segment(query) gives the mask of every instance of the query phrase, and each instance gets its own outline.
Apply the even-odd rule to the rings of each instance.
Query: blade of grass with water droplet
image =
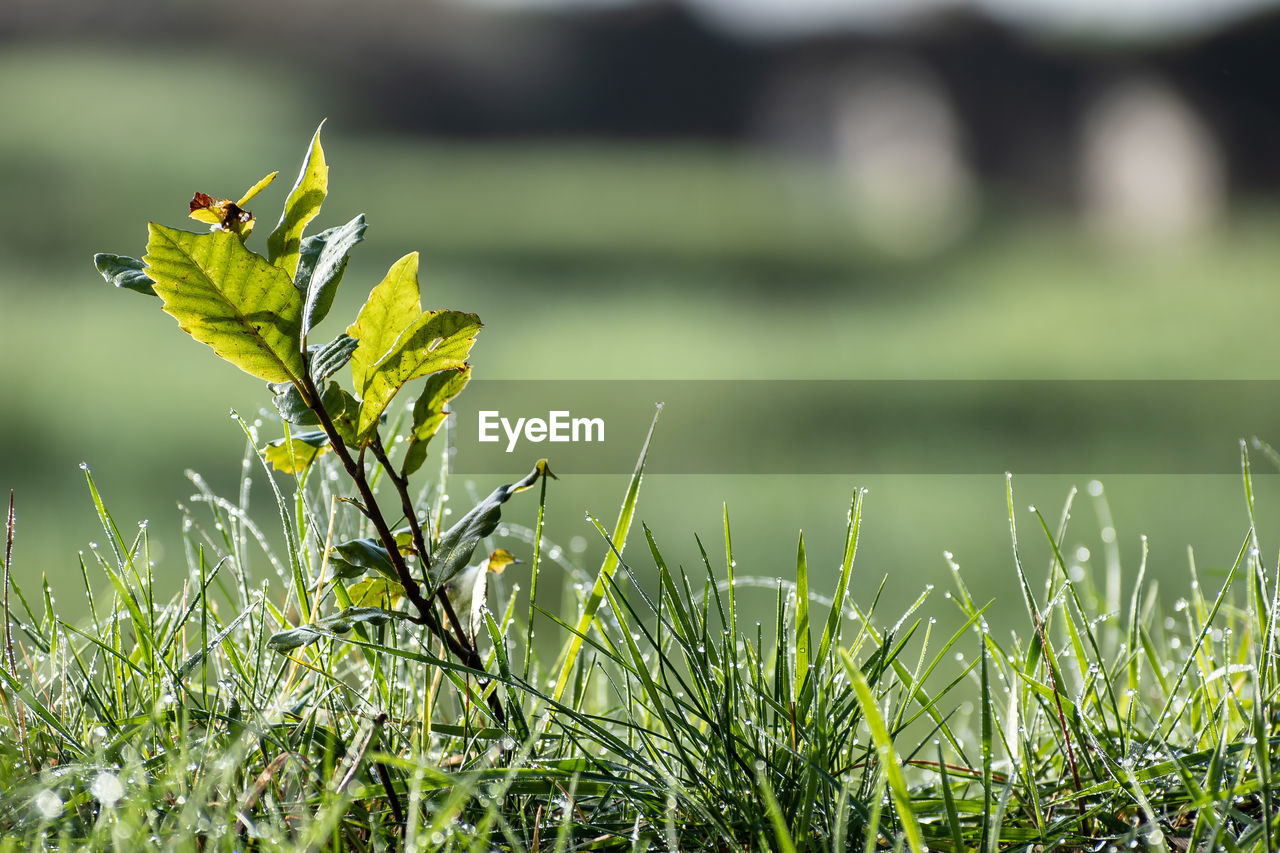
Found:
[[[912,850],[921,853],[926,849],[923,839],[921,828],[914,810],[912,800],[892,738],[877,705],[869,684],[860,669],[854,669],[849,672],[859,707],[870,731],[873,743],[908,844]]]
[[[590,628],[606,590],[606,579],[612,576],[618,565],[618,554],[611,549],[606,554],[592,591],[585,604],[578,625],[577,636],[570,641],[565,658],[561,664],[553,696],[557,702],[561,699],[572,675],[582,644],[581,636]],[[640,454],[610,542],[616,543],[618,553],[625,547],[627,536],[636,506],[649,446],[661,411],[660,406],[655,413]]]

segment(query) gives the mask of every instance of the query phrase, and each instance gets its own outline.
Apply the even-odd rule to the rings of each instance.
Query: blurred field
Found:
[[[325,133],[333,190],[318,226],[328,227],[364,210],[372,227],[356,251],[326,331],[336,332],[395,256],[423,250],[425,303],[478,312],[487,324],[474,358],[477,375],[492,378],[1280,378],[1280,342],[1268,333],[1267,318],[1279,315],[1277,212],[1261,209],[1243,213],[1201,242],[1143,254],[1118,254],[1089,242],[1070,224],[992,212],[972,240],[938,257],[906,263],[878,257],[849,237],[830,181],[812,168],[708,147],[456,146],[362,135],[334,115]],[[111,53],[45,45],[0,54],[0,355],[0,486],[17,489],[20,524],[14,570],[28,586],[45,571],[53,584],[79,583],[75,553],[98,534],[78,463],[87,460],[122,524],[146,517],[160,542],[177,542],[175,501],[191,494],[181,472],[194,467],[225,491],[238,473],[244,438],[226,412],[254,413],[270,401],[262,388],[181,335],[156,302],[106,287],[90,265],[93,251],[140,254],[148,218],[181,225],[193,190],[233,197],[272,168],[284,177],[254,208],[270,224],[326,100],[281,69],[164,52]],[[722,501],[732,513],[740,574],[790,576],[797,529],[804,527],[817,588],[834,568],[849,495],[856,485],[871,487],[858,577],[870,584],[888,572],[890,600],[906,601],[946,573],[942,550],[954,551],[978,597],[1012,592],[1003,477],[663,477],[648,480],[639,511],[672,559],[695,562],[694,531],[715,551]],[[1182,576],[1189,544],[1208,573],[1233,559],[1247,526],[1238,477],[1107,477],[1121,555],[1135,571],[1140,532],[1151,536],[1154,576]],[[584,509],[608,517],[622,495],[625,477],[590,476],[553,484],[549,536],[588,539],[587,565],[602,551],[582,519]],[[1018,478],[1018,509],[1034,502],[1054,521],[1067,489],[1093,478]],[[1082,497],[1071,542],[1089,543],[1096,565],[1098,525]],[[1044,558],[1032,516],[1022,513],[1022,539],[1036,566]],[[532,507],[513,507],[511,520],[532,525]],[[1257,424],[1258,435],[1280,441],[1280,425]],[[1236,456],[1235,434],[1221,436],[1224,459]]]

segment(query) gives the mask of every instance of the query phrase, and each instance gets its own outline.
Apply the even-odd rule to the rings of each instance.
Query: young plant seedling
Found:
[[[197,192],[190,203],[190,218],[210,226],[208,233],[194,233],[150,222],[146,251],[141,260],[112,254],[96,254],[95,266],[110,284],[157,297],[183,330],[236,367],[268,383],[276,408],[286,425],[286,436],[261,448],[266,460],[279,470],[300,474],[323,453],[334,452],[356,493],[349,499],[372,524],[377,536],[338,543],[329,553],[337,577],[351,581],[366,575],[391,579],[410,606],[407,613],[374,606],[355,606],[273,636],[269,642],[278,652],[296,648],[359,624],[407,618],[427,627],[465,666],[484,669],[472,632],[467,631],[445,592],[452,578],[466,568],[478,544],[496,529],[504,502],[551,474],[544,459],[521,481],[500,487],[429,543],[409,489],[410,477],[424,464],[430,441],[444,421],[448,403],[462,391],[471,376],[467,359],[482,324],[476,314],[421,308],[417,252],[400,258],[372,291],[351,326],[326,344],[310,344],[309,335],[329,312],[353,247],[363,239],[367,227],[363,215],[314,235],[303,236],[327,195],[328,168],[317,128],[277,226],[268,236],[265,256],[246,247],[256,219],[246,207],[279,173],[267,175],[235,202]],[[398,464],[392,461],[381,433],[389,405],[415,384],[419,389]],[[409,529],[395,532],[377,502],[369,479],[373,465],[382,468],[398,496]],[[350,391],[334,378],[349,365]],[[495,695],[490,705],[499,721],[505,716]],[[294,435],[290,427],[313,428]]]

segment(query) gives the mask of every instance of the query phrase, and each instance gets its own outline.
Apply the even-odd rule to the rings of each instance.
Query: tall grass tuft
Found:
[[[121,526],[88,470],[85,478],[104,533],[81,557],[85,619],[68,621],[47,582],[25,589],[9,573],[22,544],[5,550],[5,649],[0,674],[0,849],[203,850],[797,850],[1276,851],[1280,846],[1275,755],[1280,744],[1280,581],[1259,537],[1249,455],[1242,445],[1245,533],[1224,580],[1210,589],[1189,558],[1187,592],[1167,609],[1139,564],[1127,599],[1114,553],[1098,579],[1063,556],[1073,492],[1057,524],[1017,509],[1012,480],[1008,487],[1012,577],[1025,604],[1025,622],[993,631],[950,558],[960,628],[939,637],[928,588],[901,614],[882,620],[879,586],[856,573],[865,493],[853,493],[835,586],[817,589],[801,536],[793,577],[756,579],[739,571],[726,510],[722,552],[698,542],[700,566],[672,566],[651,530],[634,524],[642,484],[643,452],[613,528],[592,519],[608,555],[572,613],[553,612],[536,593],[527,612],[495,599],[485,617],[485,671],[461,665],[417,625],[396,619],[332,626],[317,643],[278,654],[266,640],[284,628],[351,605],[353,591],[326,566],[330,543],[367,534],[366,521],[333,493],[326,458],[293,480],[267,478],[281,530],[264,531],[251,513],[252,450],[234,499],[219,497],[195,474],[193,500],[183,508],[183,551],[157,560],[147,526]],[[557,655],[538,654],[533,622],[561,633]],[[742,593],[765,586],[773,604],[759,622]],[[540,529],[548,493],[544,483],[534,547],[539,570],[551,566]],[[156,577],[184,577],[176,595],[162,596]],[[1043,575],[1027,570],[1032,554],[1050,557]],[[1092,483],[1089,497],[1106,517],[1105,494]],[[421,497],[441,508],[445,481]],[[1259,441],[1255,449],[1275,463],[1280,455]]]

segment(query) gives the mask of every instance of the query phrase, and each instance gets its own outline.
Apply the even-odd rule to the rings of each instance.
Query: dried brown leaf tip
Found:
[[[214,199],[206,193],[196,192],[193,197],[190,203],[189,208],[190,213],[194,213],[198,210],[208,209],[214,206]]]
[[[228,199],[215,199],[206,193],[198,192],[193,195],[189,205],[190,217],[219,229],[233,232],[245,238],[252,229],[253,217],[251,213]]]

